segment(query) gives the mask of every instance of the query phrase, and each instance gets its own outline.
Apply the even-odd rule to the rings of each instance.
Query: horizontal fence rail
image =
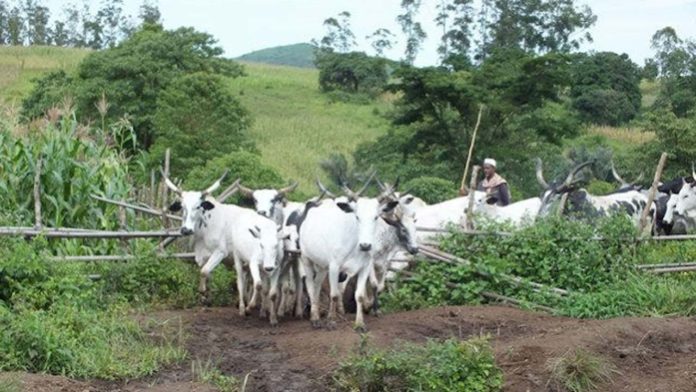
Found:
[[[39,229],[23,227],[9,227],[5,226],[0,228],[0,236],[23,236],[28,237],[43,236],[49,238],[73,238],[106,239],[150,238],[175,237],[181,237],[182,235],[178,230],[174,231],[107,231],[63,228],[49,228]]]

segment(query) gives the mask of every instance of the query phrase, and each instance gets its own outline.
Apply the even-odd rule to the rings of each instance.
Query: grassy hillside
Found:
[[[387,121],[379,115],[389,108],[389,104],[385,102],[367,105],[331,101],[318,91],[317,70],[291,67],[245,63],[248,76],[231,81],[234,90],[238,92],[243,103],[251,112],[254,119],[251,132],[261,151],[265,162],[278,169],[284,177],[300,181],[301,189],[307,192],[314,192],[314,179],[321,173],[319,162],[335,152],[350,154],[359,143],[373,139],[387,130]]]
[[[0,46],[0,102],[17,104],[31,88],[31,80],[48,71],[60,69],[72,70],[90,51],[85,49],[61,48],[44,46],[26,47]]]
[[[284,65],[307,68],[314,68],[314,50],[313,46],[307,43],[299,43],[297,44],[280,46],[258,50],[242,55],[237,59],[241,61],[280,65]]]
[[[244,63],[248,76],[230,81],[231,87],[252,114],[253,124],[250,131],[263,155],[264,162],[275,168],[286,178],[300,181],[301,189],[308,194],[314,192],[314,179],[321,174],[319,162],[333,152],[341,152],[349,155],[359,143],[373,139],[387,130],[387,122],[378,114],[387,111],[390,105],[385,102],[367,105],[331,101],[318,91],[317,70],[313,69],[250,63]],[[31,80],[45,72],[57,69],[73,70],[89,50],[48,47],[0,47],[0,103],[18,104],[31,88]]]

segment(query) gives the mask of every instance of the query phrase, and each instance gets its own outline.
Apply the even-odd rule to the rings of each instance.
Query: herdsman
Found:
[[[491,197],[494,197],[497,201],[497,206],[505,206],[509,204],[511,197],[507,182],[505,179],[496,172],[497,168],[497,162],[491,158],[486,158],[483,163],[484,179],[479,184],[477,190],[485,192]]]

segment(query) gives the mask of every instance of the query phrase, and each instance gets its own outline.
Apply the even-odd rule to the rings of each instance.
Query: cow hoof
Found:
[[[277,328],[278,326],[278,321],[276,320],[271,320],[270,322],[270,326],[273,328]]]
[[[313,320],[312,319],[311,324],[314,329],[319,329],[321,328],[321,324],[319,320]]]
[[[359,333],[367,333],[368,331],[365,325],[363,324],[361,325],[354,325],[354,330]]]
[[[327,321],[326,325],[326,329],[330,331],[332,331],[336,329],[337,325],[336,321],[332,320],[331,321]]]
[[[199,300],[200,305],[206,307],[210,307],[212,303],[209,298],[208,298],[204,296],[202,297],[200,297]]]
[[[253,310],[253,308],[247,307],[244,312],[245,314],[243,315],[247,316],[251,315],[251,314]]]
[[[379,317],[378,318],[382,316],[382,311],[378,309],[377,310],[373,310],[372,313],[375,317]]]
[[[246,312],[246,310],[244,309],[239,309],[239,315],[243,317],[247,315]]]

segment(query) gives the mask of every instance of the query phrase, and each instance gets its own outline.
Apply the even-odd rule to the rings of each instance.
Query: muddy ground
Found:
[[[405,312],[367,318],[370,338],[375,345],[387,346],[399,341],[423,342],[429,338],[457,337],[462,339],[487,334],[491,336],[497,359],[505,374],[505,391],[553,391],[548,384],[548,360],[576,348],[583,348],[599,355],[611,362],[619,372],[614,377],[613,384],[601,385],[600,391],[672,392],[696,390],[696,320],[687,318],[626,318],[606,320],[577,320],[497,306],[446,307]],[[313,330],[307,320],[283,320],[278,328],[271,328],[267,322],[254,317],[243,318],[238,315],[235,308],[200,308],[187,310],[158,313],[156,318],[181,320],[189,336],[187,346],[191,359],[214,360],[222,372],[243,379],[248,375],[246,391],[330,391],[327,379],[338,360],[356,348],[360,338],[351,328],[352,318],[340,321],[336,330]],[[60,377],[28,374],[16,375],[26,391],[100,392],[105,391],[213,391],[210,386],[191,383],[191,362],[187,361],[143,380],[115,383],[74,381]]]

